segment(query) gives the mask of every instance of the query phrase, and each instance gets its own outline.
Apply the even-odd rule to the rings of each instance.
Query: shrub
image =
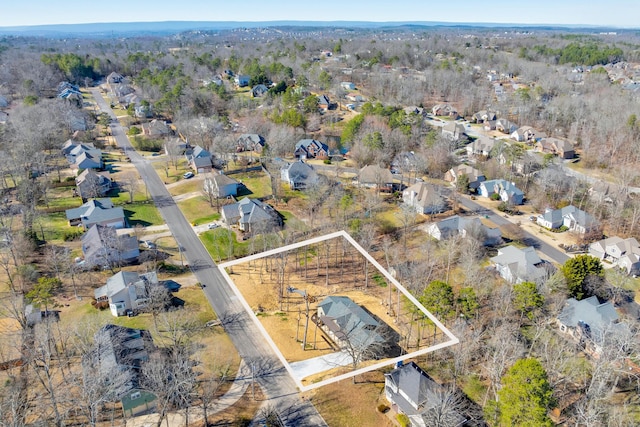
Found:
[[[326,159],[322,162],[325,164],[331,164],[331,159]]]
[[[132,126],[128,131],[127,134],[131,136],[139,135],[142,132],[140,128],[136,126]]]
[[[505,212],[509,210],[509,208],[506,202],[502,201],[497,207],[498,210],[502,212]]]
[[[494,193],[492,194],[491,194],[489,198],[490,198],[490,199],[495,201],[500,200],[500,195],[498,193]]]
[[[63,235],[63,241],[67,242],[70,241],[76,240],[78,237],[82,235],[82,231],[75,229],[77,230],[73,230],[65,231]]]
[[[410,425],[410,421],[408,417],[404,414],[397,414],[396,418],[401,427],[409,427]]]
[[[377,406],[377,408],[378,412],[382,413],[386,413],[390,408],[385,404],[382,403]]]

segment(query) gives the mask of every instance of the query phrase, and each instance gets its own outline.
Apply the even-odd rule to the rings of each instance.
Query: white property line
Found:
[[[303,392],[356,376],[367,372],[385,367],[407,359],[412,358],[460,343],[459,339],[450,331],[432,314],[404,287],[368,253],[345,231],[336,232],[249,256],[217,265],[218,268],[238,297],[241,303],[276,354],[279,358],[299,388]],[[325,380],[305,386],[302,382],[302,378],[298,378],[288,362],[249,305],[225,269],[240,264],[332,239],[342,236],[383,274],[387,280],[394,285],[447,336],[450,340],[426,348],[391,359],[387,359],[381,362]]]

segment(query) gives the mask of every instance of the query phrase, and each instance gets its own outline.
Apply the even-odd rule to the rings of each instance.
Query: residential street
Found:
[[[124,149],[147,186],[148,191],[176,240],[198,281],[204,286],[203,290],[214,310],[222,320],[226,331],[247,365],[252,367],[257,380],[270,400],[271,407],[277,411],[286,426],[322,426],[326,424],[313,405],[300,399],[295,384],[276,355],[263,339],[261,334],[241,305],[235,295],[219,272],[213,260],[182,213],[160,178],[149,162],[137,153],[131,145],[122,126],[117,121],[115,115],[100,93],[99,89],[93,87],[91,91],[100,109],[110,115],[114,120],[110,125],[112,134],[118,146]]]

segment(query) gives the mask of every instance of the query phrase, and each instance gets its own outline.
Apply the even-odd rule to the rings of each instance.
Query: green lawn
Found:
[[[262,172],[251,172],[245,173],[231,175],[231,178],[243,183],[248,191],[244,190],[239,193],[239,198],[246,197],[257,198],[266,197],[272,195],[271,181],[269,176]]]
[[[122,205],[128,203],[130,199],[129,193],[125,191],[111,190],[105,197],[110,197],[114,205]],[[146,188],[141,180],[139,190],[134,192],[134,203],[145,202],[149,200],[146,193]]]
[[[221,216],[216,211],[215,207],[212,208],[204,196],[197,196],[181,201],[177,203],[180,209],[188,221],[193,224],[201,224],[206,221],[210,221],[214,219],[217,219]]]
[[[215,261],[225,260],[229,258],[230,238],[232,239],[233,251],[233,257],[238,258],[247,255],[249,243],[247,242],[238,242],[235,233],[225,228],[220,228],[208,231],[200,235],[200,238],[210,254]]]
[[[152,165],[162,180],[167,183],[173,183],[183,179],[183,174],[187,171],[191,170],[188,166],[186,160],[183,156],[180,156],[177,169],[169,162],[168,170],[166,167],[166,161],[160,160],[152,162]]]
[[[199,180],[195,180],[184,180],[179,184],[169,189],[170,194],[174,196],[198,191],[202,192],[203,185],[203,181]]]
[[[125,215],[130,226],[133,227],[138,224],[143,226],[158,225],[164,224],[164,220],[161,216],[157,208],[151,203],[134,203],[130,204],[123,205]]]
[[[69,226],[64,212],[57,212],[44,215],[41,216],[38,223],[33,226],[39,238],[42,238],[41,232],[44,232],[45,241],[62,241],[65,234],[67,233],[82,232],[81,228]]]

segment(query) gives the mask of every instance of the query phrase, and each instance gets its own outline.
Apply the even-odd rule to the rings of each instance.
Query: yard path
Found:
[[[239,368],[238,373],[228,391],[215,402],[208,412],[209,416],[225,411],[237,402],[245,393],[252,382],[251,371],[242,359]],[[159,414],[154,413],[152,414],[135,417],[127,420],[127,426],[132,427],[149,427],[157,425]],[[184,412],[173,412],[167,414],[166,419],[163,423],[171,427],[185,427],[185,419]],[[191,407],[189,411],[189,424],[193,423],[203,419],[204,415],[201,407]]]
[[[195,192],[186,193],[174,196],[173,197],[176,202],[178,202],[200,196],[202,196],[202,192],[200,191],[193,191]]]

